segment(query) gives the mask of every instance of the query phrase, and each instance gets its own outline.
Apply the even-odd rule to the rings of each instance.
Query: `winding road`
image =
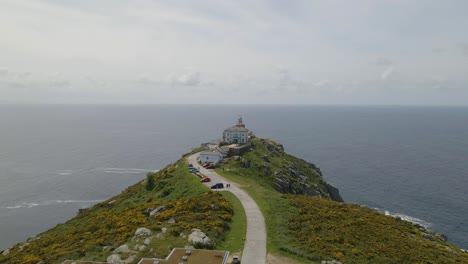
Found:
[[[239,188],[238,184],[229,181],[213,171],[199,166],[200,173],[212,179],[211,183],[205,183],[208,187],[219,182],[226,184],[227,183],[231,184],[231,188],[225,188],[224,190],[232,192],[240,201],[242,204],[246,213],[247,223],[247,232],[244,247],[241,258],[241,263],[246,264],[266,264],[266,230],[264,218],[256,202],[244,191]],[[187,157],[187,161],[195,167],[198,167],[197,157],[199,156],[199,152]]]

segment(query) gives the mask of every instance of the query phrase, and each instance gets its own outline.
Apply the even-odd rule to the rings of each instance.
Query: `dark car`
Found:
[[[222,183],[217,183],[213,185],[209,188],[214,189],[220,189],[224,188],[224,184]]]
[[[206,177],[200,180],[202,182],[209,182],[212,180],[208,177]]]

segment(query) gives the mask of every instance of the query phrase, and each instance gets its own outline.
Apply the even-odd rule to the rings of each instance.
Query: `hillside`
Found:
[[[343,263],[468,263],[468,254],[444,241],[445,237],[405,221],[381,214],[366,207],[343,203],[337,189],[325,182],[319,168],[315,165],[286,153],[282,145],[272,140],[253,138],[252,147],[247,153],[226,159],[215,171],[230,181],[235,182],[255,200],[263,214],[267,229],[267,250],[270,255],[280,256],[284,263],[320,263],[334,260]],[[225,249],[235,252],[241,252],[245,235],[245,214],[238,200],[229,192],[212,192],[200,182],[198,178],[189,172],[187,163],[184,158],[156,173],[149,173],[147,179],[128,188],[118,195],[81,212],[71,220],[14,246],[0,254],[0,263],[60,263],[66,259],[74,259],[104,261],[112,254],[119,253],[121,258],[135,264],[141,257],[165,257],[173,247],[183,247],[189,244],[187,237],[193,228],[201,229],[213,242],[204,245],[194,244],[198,247]],[[156,212],[163,205],[165,210]]]
[[[130,257],[136,261],[143,257],[165,257],[173,247],[183,247],[189,244],[186,237],[190,234],[192,228],[202,229],[212,241],[212,247],[219,246],[230,233],[229,231],[234,211],[230,201],[226,199],[219,193],[212,192],[200,183],[198,179],[188,172],[186,163],[182,160],[156,173],[149,173],[147,179],[124,190],[121,194],[81,212],[74,218],[47,231],[16,245],[0,254],[0,263],[60,263],[66,259],[74,259],[104,261],[122,245],[126,245],[130,250],[122,246],[122,260]],[[151,230],[151,235],[141,238],[134,233],[141,227]],[[148,214],[160,206],[164,206],[165,210],[153,217]]]
[[[268,253],[286,256],[299,263],[321,262],[325,260],[337,260],[343,263],[468,263],[468,254],[444,241],[444,236],[402,220],[387,216],[365,207],[343,203],[338,191],[323,180],[321,171],[315,165],[285,153],[282,145],[274,141],[266,139],[253,139],[254,148],[240,157],[234,157],[216,171],[228,179],[238,183],[256,200],[265,218],[268,232]]]

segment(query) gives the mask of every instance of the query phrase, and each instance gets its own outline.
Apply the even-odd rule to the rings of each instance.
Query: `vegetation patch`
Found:
[[[468,263],[468,256],[463,251],[457,250],[451,245],[437,238],[432,241],[423,237],[424,233],[414,225],[408,222],[384,215],[368,208],[356,205],[347,204],[321,199],[315,197],[288,195],[287,199],[298,211],[291,217],[288,228],[296,243],[284,246],[283,250],[296,254],[311,260],[336,259],[344,263]]]
[[[82,212],[72,219],[11,248],[8,254],[0,254],[0,263],[36,263],[40,261],[47,263],[60,263],[66,259],[74,259],[104,261],[118,247],[125,244],[136,254],[135,263],[142,257],[164,257],[175,247],[182,247],[189,244],[187,238],[193,228],[198,228],[208,235],[215,246],[223,242],[225,233],[229,230],[234,210],[228,200],[218,193],[208,191],[208,188],[200,183],[197,177],[188,172],[187,165],[183,160],[156,173],[149,173],[146,180],[138,183],[128,188],[120,194],[104,202],[97,204]],[[152,231],[151,243],[135,251],[134,247],[143,245],[143,239],[135,237],[135,231],[141,227],[145,227]],[[150,211],[162,206],[166,209],[150,217]]]
[[[224,198],[231,202],[234,212],[232,219],[232,223],[231,223],[229,232],[226,235],[225,240],[218,245],[217,249],[230,251],[231,253],[238,252],[242,252],[244,246],[246,235],[247,224],[245,211],[239,199],[235,195],[230,192],[222,191],[221,193]]]

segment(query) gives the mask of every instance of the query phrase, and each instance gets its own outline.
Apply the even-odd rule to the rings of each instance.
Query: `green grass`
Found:
[[[242,251],[244,246],[245,241],[247,224],[245,211],[240,201],[233,193],[226,191],[221,191],[222,196],[230,202],[234,210],[234,214],[232,218],[232,222],[230,226],[230,229],[226,236],[224,241],[217,246],[218,249],[231,251],[229,252],[233,253],[237,253]]]

